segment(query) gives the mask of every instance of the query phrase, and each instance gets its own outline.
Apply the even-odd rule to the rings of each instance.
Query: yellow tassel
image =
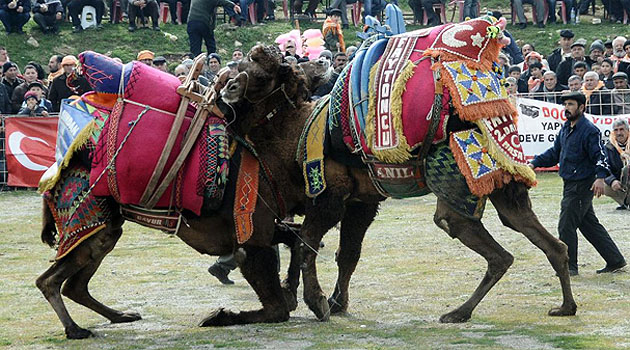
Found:
[[[38,190],[39,193],[43,193],[53,188],[59,179],[60,179],[61,171],[67,167],[70,163],[75,152],[79,150],[85,146],[90,139],[97,126],[96,125],[95,121],[90,121],[79,133],[73,141],[66,153],[62,162],[54,176],[39,183]]]
[[[377,96],[374,85],[375,83],[375,76],[378,69],[379,64],[374,64],[370,71],[369,78],[369,84],[368,89],[369,93],[368,98],[368,113],[366,117],[365,134],[368,147],[372,148],[374,143],[376,106],[376,102]]]

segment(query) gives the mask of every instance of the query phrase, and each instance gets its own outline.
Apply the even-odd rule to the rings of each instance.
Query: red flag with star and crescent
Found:
[[[5,119],[5,143],[6,161],[8,173],[8,185],[22,187],[37,187],[40,179],[43,174],[55,161],[55,151],[57,132],[58,118],[28,117],[14,117]]]

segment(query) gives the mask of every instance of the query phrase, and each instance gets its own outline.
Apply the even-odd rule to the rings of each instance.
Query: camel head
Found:
[[[305,62],[299,63],[298,66],[302,71],[305,77],[308,90],[311,94],[319,87],[327,82],[330,78],[332,74],[332,70],[330,68],[330,62],[326,59],[322,57],[316,60],[312,60]]]

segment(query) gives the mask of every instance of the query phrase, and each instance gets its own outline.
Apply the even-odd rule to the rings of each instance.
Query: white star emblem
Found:
[[[483,44],[484,37],[481,36],[480,33],[476,33],[476,34],[471,36],[470,38],[472,39],[472,45],[474,46],[478,46],[480,49],[482,46],[482,42]]]

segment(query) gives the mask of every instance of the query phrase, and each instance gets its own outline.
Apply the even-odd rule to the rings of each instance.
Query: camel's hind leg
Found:
[[[210,326],[226,326],[238,324],[261,323],[272,323],[283,322],[289,319],[289,308],[283,294],[278,274],[276,269],[277,263],[277,255],[273,248],[269,247],[244,247],[245,251],[245,257],[243,262],[239,263],[241,272],[258,296],[263,306],[261,310],[245,311],[236,313],[222,308],[214,312],[204,319],[199,325],[203,327]]]
[[[512,255],[501,247],[490,235],[489,233],[479,221],[466,218],[449,208],[445,202],[438,198],[437,205],[437,209],[434,218],[435,223],[452,237],[458,239],[465,245],[485,258],[488,264],[487,270],[484,277],[470,298],[463,304],[456,309],[441,316],[439,321],[444,323],[464,322],[470,319],[473,310],[489,291],[504,274],[511,265],[513,261]]]
[[[116,225],[115,233],[112,233],[112,227],[110,223],[108,226],[77,246],[66,256],[55,263],[37,279],[36,285],[42,292],[57,314],[65,329],[66,336],[71,339],[79,339],[88,337],[93,333],[80,327],[73,321],[68,312],[62,299],[60,291],[62,285],[66,280],[70,281],[77,276],[73,285],[76,286],[82,286],[78,281],[85,281],[85,286],[93,274],[92,268],[95,271],[105,255],[110,252],[120,236],[120,225]],[[86,297],[80,298],[81,291],[71,292],[72,287],[64,287],[64,293],[78,297],[76,298],[84,301]],[[87,293],[87,288],[83,290]]]
[[[561,241],[552,235],[544,228],[531,208],[531,203],[529,199],[528,192],[524,185],[516,183],[512,183],[507,185],[504,189],[496,191],[489,197],[497,210],[500,218],[503,224],[523,234],[535,245],[544,252],[555,271],[559,277],[563,295],[563,302],[561,306],[550,310],[548,315],[555,316],[564,316],[575,315],[577,307],[572,295],[568,266],[568,257],[566,245]]]
[[[85,258],[90,259],[83,268],[73,275],[69,277],[62,287],[62,294],[74,301],[98,313],[108,319],[113,323],[117,323],[132,322],[141,319],[140,314],[133,312],[123,312],[110,308],[93,298],[88,290],[88,283],[101,264],[103,259],[114,247],[122,233],[122,228],[113,229],[106,235],[93,237],[95,238],[85,243],[91,247],[91,255]]]
[[[360,257],[363,239],[368,228],[374,219],[378,211],[379,203],[374,203],[351,202],[347,204],[346,212],[341,223],[340,238],[340,245],[336,257],[338,268],[338,276],[336,285],[332,296],[328,300],[331,312],[333,314],[347,311],[349,295],[348,294],[349,284],[351,277],[354,272]]]

